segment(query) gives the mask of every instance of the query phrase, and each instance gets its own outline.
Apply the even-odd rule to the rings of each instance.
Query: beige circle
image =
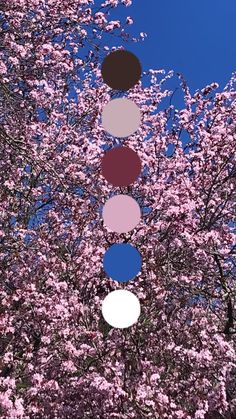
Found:
[[[106,227],[115,232],[120,233],[127,233],[133,229],[140,223],[141,213],[139,205],[136,200],[129,196],[119,194],[121,195],[116,195],[107,200],[103,208],[102,214],[104,223]]]
[[[119,98],[110,101],[103,109],[102,114],[102,125],[105,130],[110,134],[116,137],[121,138],[128,137],[136,132],[140,125],[141,119],[141,115],[139,107],[135,103],[129,99],[123,98]]]

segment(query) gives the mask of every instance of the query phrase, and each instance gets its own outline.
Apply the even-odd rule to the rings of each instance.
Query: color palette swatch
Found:
[[[110,53],[103,61],[101,71],[104,82],[110,87],[115,90],[126,91],[130,89],[136,85],[140,79],[142,70],[140,63],[138,59],[134,54],[129,51],[123,50],[117,50]]]
[[[130,185],[136,181],[141,172],[141,161],[137,153],[133,149],[126,147],[120,146],[122,147],[116,147],[110,150],[105,153],[102,159],[101,166],[101,170],[102,174],[107,181],[114,186],[125,187]]]
[[[141,116],[139,108],[134,102],[128,99],[124,98],[119,98],[110,101],[104,108],[102,112],[102,125],[105,130],[110,134],[116,137],[120,138],[124,138],[130,136],[135,133],[138,129],[140,125],[141,120]]]
[[[128,186],[136,182],[141,172],[142,165],[138,154],[129,147],[119,146],[105,152],[101,160],[101,173],[108,183],[114,186]],[[104,60],[101,69],[102,76],[105,83],[114,90],[125,91],[129,90],[139,82],[142,70],[139,60],[133,53],[123,50],[112,51]],[[141,123],[141,112],[138,106],[128,98],[117,98],[109,101],[102,110],[102,126],[106,133],[119,138],[126,138],[137,133]],[[120,283],[125,283],[134,279],[142,270],[142,257],[135,245],[120,242],[112,244],[106,251],[103,257],[103,269],[109,278]],[[141,210],[138,203],[133,197],[126,194],[116,194],[106,201],[102,211],[103,224],[108,230],[120,234],[130,232],[138,226],[141,218]],[[111,291],[102,302],[102,315],[107,323],[116,328],[128,328],[137,322],[141,312],[140,302],[136,295],[125,289]]]
[[[114,196],[107,201],[104,206],[102,215],[105,226],[112,231],[119,233],[126,233],[131,231],[139,224],[141,216],[141,211],[139,205],[136,200],[129,196],[120,194]]]
[[[142,259],[140,254],[137,249],[133,246],[127,243],[116,243],[109,247],[104,256],[103,261],[104,270],[110,278],[120,282],[126,282],[133,279],[141,270],[142,263]]]
[[[112,327],[117,328],[126,328],[131,326],[136,323],[140,315],[141,311],[140,304],[139,300],[134,294],[127,290],[116,290],[109,293],[105,298],[103,302],[102,309],[102,313],[104,318]]]

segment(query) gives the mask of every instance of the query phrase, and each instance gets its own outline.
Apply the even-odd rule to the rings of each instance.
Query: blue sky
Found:
[[[183,73],[192,92],[212,82],[219,82],[221,90],[228,81],[231,75],[236,69],[236,0],[230,0],[133,0],[133,5],[127,8],[121,7],[112,10],[111,16],[112,20],[127,15],[134,17],[134,24],[129,28],[133,35],[143,31],[149,35],[143,43],[130,44],[130,48],[139,58],[144,70],[151,69],[163,69]]]

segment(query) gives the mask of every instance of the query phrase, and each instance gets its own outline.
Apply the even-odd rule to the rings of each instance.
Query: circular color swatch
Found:
[[[133,279],[141,270],[142,264],[142,259],[140,254],[136,248],[129,244],[125,243],[116,243],[109,247],[105,254],[103,258],[103,267],[107,275],[114,280],[121,282],[126,282]]]
[[[136,200],[129,196],[120,194],[121,195],[116,195],[107,200],[103,208],[103,212],[102,214],[104,223],[106,227],[115,232],[120,233],[126,233],[130,231],[136,227],[140,221],[141,215],[140,207]]]
[[[129,99],[125,98],[119,98],[112,100],[105,105],[102,112],[102,125],[105,130],[110,134],[116,137],[120,138],[124,138],[129,136],[135,133],[138,129],[140,125],[141,121],[141,115],[139,107],[135,103]]]
[[[141,65],[137,57],[132,53],[128,51],[124,50],[117,50],[110,53],[104,60],[102,64],[101,71],[104,82],[110,87],[115,90],[126,91],[135,86],[141,77],[142,70]]]
[[[101,170],[102,174],[106,180],[114,186],[118,186],[122,187],[127,186],[135,182],[141,172],[142,167],[141,165],[141,161],[138,155],[135,151],[128,147],[116,147],[104,153],[101,163]]]
[[[140,315],[141,311],[140,303],[138,298],[134,294],[129,291],[125,290],[116,290],[111,292],[107,295],[103,301],[102,306],[102,314],[106,322],[111,326],[117,328],[127,328],[131,326],[136,323]]]

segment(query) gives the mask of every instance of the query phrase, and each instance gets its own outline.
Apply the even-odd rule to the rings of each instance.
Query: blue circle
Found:
[[[140,254],[136,248],[129,244],[125,243],[121,243],[117,244],[113,244],[106,252],[103,258],[103,266],[106,273],[109,277],[117,281],[122,282],[126,282],[132,279],[141,271],[142,263],[142,259]]]

